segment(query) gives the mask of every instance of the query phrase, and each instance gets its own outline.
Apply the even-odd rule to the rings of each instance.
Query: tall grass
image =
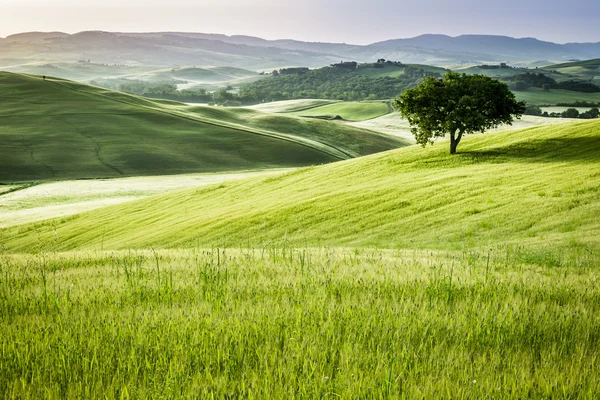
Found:
[[[252,249],[205,249],[76,253],[0,254],[0,391],[7,398],[551,398],[592,398],[599,392],[600,290],[597,279],[598,253],[590,249],[563,254],[533,252],[521,247],[493,247],[482,251],[438,252],[359,249],[267,247]],[[560,261],[547,268],[538,264],[551,257]]]

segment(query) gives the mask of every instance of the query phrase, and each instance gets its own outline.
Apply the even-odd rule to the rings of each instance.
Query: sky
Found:
[[[600,0],[580,0],[569,2],[554,0],[452,0],[306,0],[298,1],[274,0],[0,0],[0,37],[27,31],[60,31],[70,33],[88,30],[98,30],[126,32],[175,31],[250,35],[271,39],[294,39],[312,41],[364,44],[390,39],[411,37],[428,33],[447,34],[453,36],[464,34],[488,34],[535,38],[559,43],[572,42],[600,42]]]

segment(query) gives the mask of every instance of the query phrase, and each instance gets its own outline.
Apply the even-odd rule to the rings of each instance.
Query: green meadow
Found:
[[[362,121],[377,118],[392,112],[391,106],[384,102],[341,102],[317,107],[297,112],[295,114],[302,117],[307,117],[327,119],[340,119],[350,121]]]
[[[540,88],[535,88],[531,87],[524,91],[514,91],[517,100],[524,101],[528,104],[542,106],[544,105],[549,106],[564,103],[572,103],[584,101],[594,103],[600,102],[600,93],[587,93],[563,90],[564,89],[551,89],[550,91],[546,91]]]
[[[194,106],[166,101],[156,101],[58,79],[0,72],[2,108],[0,122],[0,136],[3,147],[3,155],[0,159],[0,182],[70,179],[233,171],[294,167],[325,163],[400,147],[406,143],[395,138],[326,121],[308,120],[289,116],[268,114],[252,110],[230,110]]]
[[[6,398],[288,398],[464,398],[594,398],[600,389],[598,363],[600,336],[600,293],[597,283],[598,252],[584,252],[562,265],[548,265],[532,258],[521,246],[490,246],[488,250],[454,252],[321,249],[268,246],[248,249],[192,248],[187,250],[13,254],[0,255],[0,390]]]
[[[410,145],[406,123],[384,103],[350,103],[304,100],[241,108],[204,107],[144,99],[52,78],[45,81],[36,76],[1,74],[2,94],[0,185],[0,392],[6,398],[93,399],[165,398],[334,399],[434,398],[463,399],[531,398],[594,399],[600,391],[600,287],[597,282],[600,253],[600,121],[575,122],[526,116],[511,129],[466,137],[452,157],[444,139],[424,148]],[[329,115],[346,121],[320,121]]]
[[[218,186],[180,191],[58,220],[12,228],[3,231],[4,245],[9,251],[27,251],[52,242],[55,250],[96,250],[102,247],[113,249],[174,248],[194,246],[259,246],[286,241],[295,245],[356,247],[453,249],[472,248],[500,244],[518,244],[541,248],[584,248],[597,246],[599,223],[598,185],[600,140],[598,133],[600,122],[593,121],[474,136],[466,139],[458,156],[450,156],[445,142],[436,143],[433,148],[412,147],[318,167],[305,168],[278,176],[223,183]]]
[[[600,59],[593,59],[589,60],[565,63],[547,66],[542,68],[546,71],[556,71],[564,76],[563,80],[568,79],[577,78],[585,80],[589,80],[600,79]]]

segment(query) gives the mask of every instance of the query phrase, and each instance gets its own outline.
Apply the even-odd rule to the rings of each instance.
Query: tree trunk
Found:
[[[451,132],[450,137],[450,154],[454,155],[456,152],[457,147],[461,140],[463,135],[463,131],[461,130],[459,131],[458,132],[458,136],[455,135],[455,132]]]
[[[456,154],[456,149],[458,145],[458,143],[456,139],[455,134],[453,131],[450,135],[450,154],[452,155]]]

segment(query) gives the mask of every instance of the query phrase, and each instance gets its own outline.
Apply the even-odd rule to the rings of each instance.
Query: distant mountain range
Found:
[[[318,67],[342,60],[369,62],[382,58],[409,63],[421,63],[441,66],[504,62],[523,65],[540,65],[579,59],[600,58],[600,43],[576,43],[558,44],[530,38],[515,38],[503,36],[475,35],[464,35],[456,37],[429,34],[407,39],[396,39],[365,45],[355,45],[335,43],[306,42],[294,40],[269,40],[248,36],[230,36],[215,34],[172,32],[140,33],[118,33],[90,31],[71,34],[56,32],[45,33],[33,32],[14,35],[0,40],[0,68],[28,63],[51,62],[70,62],[90,59],[94,62],[115,64],[164,66],[189,65],[233,66],[259,70],[292,66]]]

